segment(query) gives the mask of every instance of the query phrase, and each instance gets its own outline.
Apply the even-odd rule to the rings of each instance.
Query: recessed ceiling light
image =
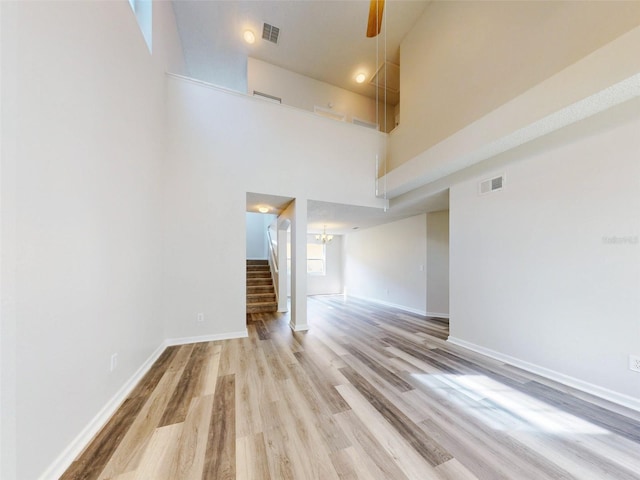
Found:
[[[250,44],[254,44],[256,39],[255,34],[250,30],[245,30],[243,34],[243,37],[246,43]]]
[[[366,78],[366,75],[363,73],[358,73],[355,78],[355,81],[359,84],[364,82]]]
[[[265,213],[269,212],[269,208],[265,206],[262,206],[258,208],[258,211],[261,213]]]

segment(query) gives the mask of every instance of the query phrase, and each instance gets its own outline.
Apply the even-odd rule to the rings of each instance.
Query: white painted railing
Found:
[[[279,282],[278,284],[279,276],[278,258],[277,251],[277,234],[275,240],[272,235],[271,227],[267,227],[267,237],[269,249],[269,263],[271,274],[273,284],[277,302],[279,298]]]

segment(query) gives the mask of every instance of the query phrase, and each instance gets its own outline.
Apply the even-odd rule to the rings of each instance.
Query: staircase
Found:
[[[269,265],[267,260],[247,260],[246,270],[247,286],[247,290],[246,313],[254,313],[277,312],[277,303]]]

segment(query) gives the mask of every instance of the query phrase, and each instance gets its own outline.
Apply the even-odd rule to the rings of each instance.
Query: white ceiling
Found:
[[[248,212],[261,213],[258,208],[265,207],[270,210],[266,213],[278,215],[293,201],[293,198],[266,194],[248,192],[246,195],[246,211]]]
[[[438,193],[430,195],[410,204],[399,206],[392,206],[386,212],[382,209],[309,200],[307,204],[307,232],[312,233],[321,233],[326,224],[327,233],[338,235],[350,234],[357,230],[364,229],[396,221],[405,218],[424,213],[445,210],[449,209],[449,190],[444,190]],[[248,192],[246,212],[257,212],[260,205],[270,208],[268,213],[279,215],[289,204],[294,198]]]
[[[207,71],[203,63],[224,61],[227,67],[236,66],[248,56],[256,58],[309,77],[375,98],[377,89],[367,82],[359,85],[353,80],[357,72],[365,72],[370,79],[386,57],[388,61],[398,64],[400,42],[415,23],[429,2],[425,0],[387,0],[385,4],[383,31],[377,38],[366,38],[366,27],[370,0],[278,0],[248,1],[174,0],[174,7],[188,67],[192,72]],[[261,39],[263,22],[280,27],[279,43],[275,45]],[[254,45],[247,45],[241,37],[245,29],[252,29],[258,38]],[[397,104],[399,96],[388,92],[387,103]]]
[[[341,235],[352,233],[358,230],[369,228],[425,213],[449,209],[449,191],[445,190],[406,207],[389,208],[386,212],[382,209],[308,200],[308,226],[307,230],[311,233],[321,233],[325,224],[327,233]]]

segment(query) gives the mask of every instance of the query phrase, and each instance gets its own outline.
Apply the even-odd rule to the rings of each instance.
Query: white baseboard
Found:
[[[384,301],[374,298],[367,297],[350,294],[344,296],[347,298],[351,297],[362,300],[397,309],[411,313],[423,316],[429,316],[426,311],[409,307],[402,305]]]
[[[172,338],[164,341],[165,346],[171,346],[205,342],[216,341],[248,337],[248,332],[246,328],[244,330],[236,332],[231,332],[220,334],[188,337]]]
[[[640,411],[640,400],[636,398],[607,389],[599,386],[561,373],[547,368],[536,365],[466,341],[450,336],[447,341],[451,343],[484,355],[494,359],[514,366],[584,392],[634,410]]]
[[[426,312],[426,316],[430,317],[441,318],[449,319],[450,318],[449,314],[433,312]]]
[[[159,346],[88,424],[39,478],[43,480],[56,480],[64,473],[74,460],[107,422],[138,383],[144,376],[167,347],[186,344],[248,337],[248,333],[246,329],[242,331],[222,334],[168,339],[162,342]]]
[[[112,416],[133,389],[144,376],[166,348],[165,341],[159,345],[159,346],[127,381],[123,385],[118,391],[76,437],[58,457],[40,477],[40,480],[52,480],[59,479],[75,459]]]
[[[307,331],[309,330],[309,326],[308,324],[300,325],[294,325],[294,324],[290,322],[289,325],[292,331],[297,332],[303,331]]]

